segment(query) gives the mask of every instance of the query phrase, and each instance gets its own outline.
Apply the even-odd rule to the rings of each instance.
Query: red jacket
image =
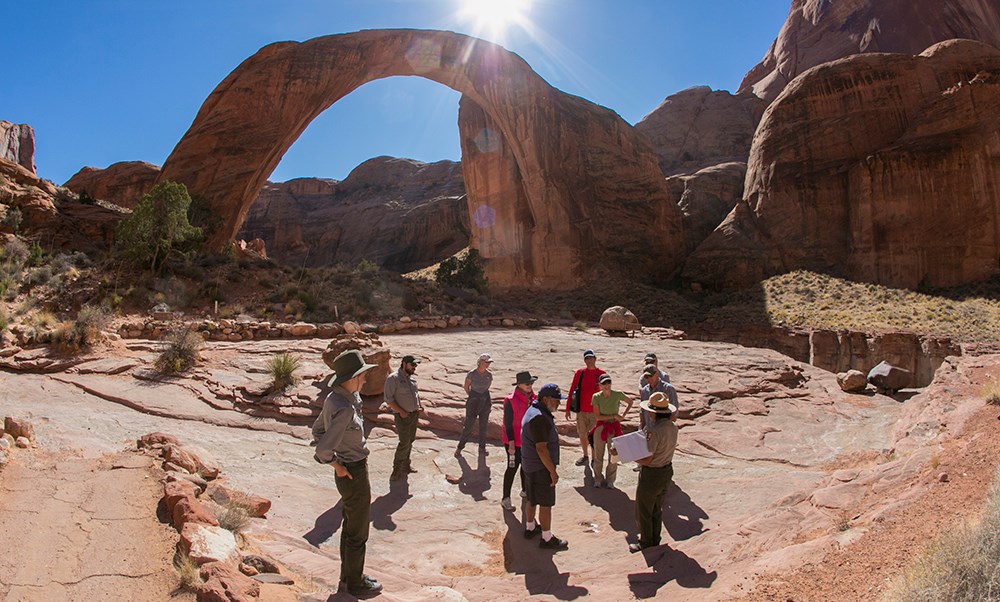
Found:
[[[513,392],[504,398],[504,411],[502,435],[502,441],[506,446],[512,438],[516,447],[521,447],[521,429],[523,417],[530,405],[537,397],[533,392],[529,398],[520,388],[515,388]]]

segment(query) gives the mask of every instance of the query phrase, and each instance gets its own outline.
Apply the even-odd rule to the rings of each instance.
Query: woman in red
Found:
[[[508,455],[508,463],[504,476],[502,505],[505,510],[510,511],[516,510],[510,498],[514,477],[521,464],[521,423],[524,415],[531,403],[536,397],[532,389],[533,383],[538,379],[527,371],[516,374],[515,390],[504,398],[503,407],[504,411],[503,420],[502,439]],[[523,471],[521,475],[522,495],[525,488]]]

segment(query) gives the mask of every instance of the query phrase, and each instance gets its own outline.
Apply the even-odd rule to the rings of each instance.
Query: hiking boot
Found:
[[[524,539],[530,539],[540,535],[542,531],[540,525],[536,524],[535,528],[530,530],[525,529],[524,534]]]
[[[348,592],[352,595],[359,599],[365,599],[377,596],[382,592],[383,586],[376,580],[367,575],[364,575],[360,584],[348,585]]]
[[[558,551],[560,550],[568,550],[568,541],[553,536],[548,540],[540,540],[539,547],[543,549],[549,549]]]
[[[586,466],[589,461],[589,457],[585,455],[578,459],[575,463],[576,466]]]
[[[508,497],[501,499],[501,506],[505,511],[514,512],[515,508],[511,501],[512,500]]]

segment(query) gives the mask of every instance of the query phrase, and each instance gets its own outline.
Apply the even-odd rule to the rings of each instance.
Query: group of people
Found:
[[[560,448],[555,415],[564,402],[565,419],[575,421],[582,454],[576,466],[593,466],[595,488],[614,488],[619,460],[612,439],[623,434],[622,423],[634,404],[632,397],[612,387],[612,377],[596,366],[597,356],[590,348],[583,353],[584,366],[574,373],[568,396],[554,383],[544,384],[535,394],[534,387],[537,378],[528,371],[517,372],[512,392],[503,399],[502,439],[508,462],[504,475],[501,505],[506,512],[517,510],[510,498],[514,480],[519,473],[524,506],[524,538],[539,538],[539,547],[556,551],[568,549],[568,542],[553,535],[551,527],[560,459]],[[367,364],[358,350],[347,350],[333,361],[334,372],[321,412],[313,427],[316,461],[333,466],[336,485],[344,504],[341,538],[341,582],[351,594],[361,599],[376,596],[382,591],[382,585],[363,572],[370,521],[371,492],[367,466],[368,451],[363,426],[360,391],[373,364]],[[635,498],[638,541],[628,545],[631,553],[660,545],[663,499],[673,476],[672,459],[677,442],[678,396],[665,371],[660,370],[656,354],[647,353],[639,389],[641,429],[644,433],[648,455],[637,460],[639,475]],[[420,413],[423,409],[414,376],[420,359],[408,354],[402,358],[399,369],[388,376],[384,390],[385,403],[393,412],[398,438],[390,481],[397,481],[416,471],[409,461]],[[490,392],[493,382],[492,357],[484,352],[463,381],[467,396],[465,423],[454,455],[461,456],[477,422],[479,454],[487,454],[487,431],[492,404]]]

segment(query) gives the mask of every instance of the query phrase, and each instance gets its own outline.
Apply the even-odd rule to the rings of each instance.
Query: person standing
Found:
[[[606,372],[596,367],[596,355],[593,350],[587,349],[583,354],[585,367],[577,370],[574,374],[565,410],[565,417],[568,421],[571,416],[571,399],[579,388],[579,407],[577,411],[576,422],[577,430],[583,455],[576,463],[576,466],[585,466],[589,460],[589,444],[588,437],[591,431],[596,424],[592,403],[593,396],[599,389],[598,378]]]
[[[592,432],[594,445],[594,488],[602,487],[613,488],[617,474],[617,455],[611,451],[610,445],[612,438],[623,434],[621,423],[631,408],[633,401],[622,392],[612,389],[612,379],[610,375],[604,374],[599,377],[600,391],[594,394],[592,398],[596,424]],[[604,457],[605,451],[609,451],[606,473],[604,469]],[[627,403],[624,413],[618,414],[621,403]]]
[[[478,357],[477,368],[469,372],[464,383],[464,388],[467,394],[467,401],[464,427],[455,453],[456,457],[460,455],[470,436],[474,422],[478,419],[479,427],[479,454],[484,455],[488,454],[486,446],[486,437],[491,406],[490,389],[493,379],[493,374],[489,369],[493,360],[489,354],[484,353]]]
[[[649,399],[640,403],[640,409],[649,413],[645,430],[648,450],[650,455],[637,461],[641,467],[635,495],[635,513],[638,532],[638,542],[629,544],[629,550],[633,553],[660,545],[663,522],[662,517],[662,503],[673,476],[672,459],[677,445],[678,431],[676,424],[677,408],[662,391],[651,394]]]
[[[343,504],[340,549],[341,562],[340,579],[346,586],[350,594],[358,598],[369,598],[377,595],[384,589],[379,582],[364,573],[366,549],[370,526],[371,491],[367,464],[368,450],[366,442],[359,392],[365,383],[368,370],[377,366],[365,363],[360,351],[348,350],[338,355],[333,362],[335,376],[329,388],[324,388],[325,397],[322,410],[312,428],[313,437],[316,447],[314,457],[317,462],[332,466],[335,472],[335,482]]]
[[[505,510],[512,512],[516,510],[510,499],[513,482],[522,461],[522,420],[529,407],[536,397],[533,391],[533,383],[538,379],[527,371],[517,372],[514,385],[515,390],[503,400],[503,421],[502,438],[508,458],[507,468],[504,474],[502,506]],[[522,495],[526,495],[527,490],[523,468],[520,472]]]
[[[405,478],[408,474],[418,472],[412,467],[410,458],[413,443],[416,437],[419,413],[423,409],[420,402],[417,384],[414,375],[420,360],[411,355],[407,355],[402,358],[399,370],[389,375],[384,385],[384,400],[394,413],[394,421],[399,439],[394,458],[390,481],[397,481]]]
[[[541,535],[539,547],[558,551],[568,549],[568,542],[554,536],[551,530],[552,509],[556,499],[556,485],[558,481],[557,467],[559,463],[559,441],[553,414],[557,409],[562,398],[561,389],[555,384],[546,384],[539,390],[537,399],[527,410],[522,420],[522,458],[528,495],[525,511],[525,526],[524,537],[529,539],[537,535]],[[536,507],[538,511],[538,524],[536,524]]]
[[[659,373],[659,379],[669,383],[670,381],[669,375],[658,367],[658,356],[653,352],[648,352],[644,358],[644,368],[651,364],[656,367]],[[640,392],[646,383],[644,371],[640,377],[639,386]]]

